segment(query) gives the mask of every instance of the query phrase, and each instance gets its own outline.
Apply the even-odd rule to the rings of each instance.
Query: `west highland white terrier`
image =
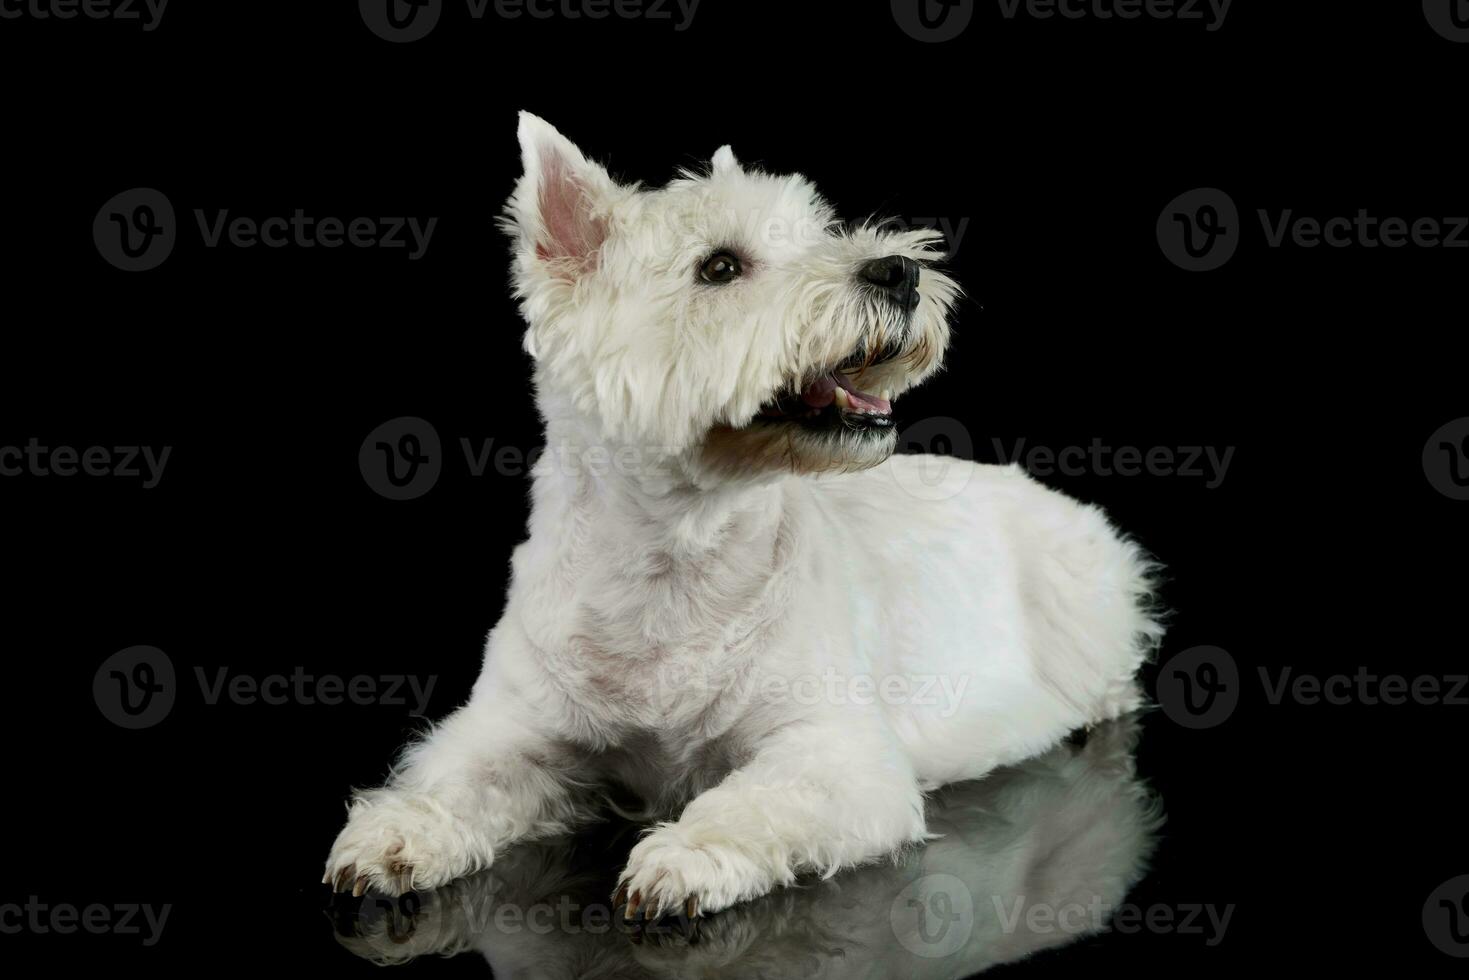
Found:
[[[324,877],[339,892],[427,890],[487,867],[511,843],[565,832],[632,797],[656,823],[632,850],[615,899],[628,918],[716,912],[814,872],[828,876],[925,840],[924,792],[1042,753],[1072,731],[1139,707],[1136,671],[1162,634],[1149,609],[1149,561],[1098,511],[1036,484],[1017,468],[897,454],[892,400],[940,368],[959,287],[937,268],[934,232],[841,224],[807,179],[747,169],[723,146],[707,168],[655,189],[622,185],[540,118],[522,113],[519,128],[524,170],[502,223],[514,242],[514,273],[548,447],[535,468],[528,540],[513,553],[510,591],[470,700],[405,751],[386,787],[355,793]],[[936,494],[931,469],[948,474]]]

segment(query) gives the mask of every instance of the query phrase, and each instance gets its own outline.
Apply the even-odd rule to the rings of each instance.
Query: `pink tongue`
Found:
[[[822,408],[831,404],[835,399],[834,391],[838,385],[848,394],[849,407],[853,410],[887,414],[891,412],[891,405],[888,399],[857,390],[846,377],[839,373],[825,375],[802,392],[803,402],[814,408]]]

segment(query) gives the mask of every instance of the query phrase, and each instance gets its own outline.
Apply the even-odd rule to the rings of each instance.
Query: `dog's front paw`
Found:
[[[323,880],[338,892],[350,890],[359,897],[369,889],[389,895],[432,889],[488,866],[494,854],[467,824],[454,817],[440,802],[429,796],[379,790],[357,796],[350,810],[348,821],[333,845]]]
[[[614,907],[625,904],[624,917],[629,919],[641,917],[651,920],[670,915],[694,916],[715,913],[737,903],[765,895],[775,884],[774,877],[728,840],[710,834],[692,834],[674,824],[663,827],[648,835],[633,848],[614,897]]]

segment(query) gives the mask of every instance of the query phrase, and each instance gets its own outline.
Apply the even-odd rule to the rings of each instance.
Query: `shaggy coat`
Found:
[[[1042,753],[1073,729],[1116,717],[1141,703],[1134,673],[1162,632],[1148,611],[1149,563],[1097,510],[1039,486],[1020,471],[931,456],[895,456],[890,402],[940,367],[958,287],[935,267],[931,233],[841,226],[807,180],[747,170],[723,147],[708,168],[652,190],[618,183],[545,122],[523,113],[519,130],[524,170],[503,221],[515,245],[514,276],[548,449],[536,469],[528,540],[515,551],[510,592],[470,700],[407,750],[386,787],[356,793],[325,873],[337,889],[428,890],[490,865],[511,842],[562,832],[596,816],[609,785],[633,792],[656,823],[631,852],[618,896],[628,916],[712,912],[764,894],[807,871],[829,874],[925,840],[924,792]],[[870,269],[899,270],[890,283]]]

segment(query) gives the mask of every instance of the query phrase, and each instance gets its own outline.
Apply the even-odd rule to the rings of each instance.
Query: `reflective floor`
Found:
[[[537,843],[508,851],[491,870],[438,891],[396,899],[338,897],[328,909],[338,942],[360,958],[383,964],[402,964],[433,955],[485,960],[495,977],[750,978],[872,977],[959,978],[1091,936],[1128,911],[1124,899],[1146,871],[1162,818],[1162,803],[1138,779],[1133,759],[1138,726],[1131,719],[1095,729],[1026,764],[939,791],[930,801],[929,828],[940,837],[895,861],[801,884],[706,918],[631,925],[614,916],[610,903],[614,882],[638,828],[612,824],[575,837]]]

